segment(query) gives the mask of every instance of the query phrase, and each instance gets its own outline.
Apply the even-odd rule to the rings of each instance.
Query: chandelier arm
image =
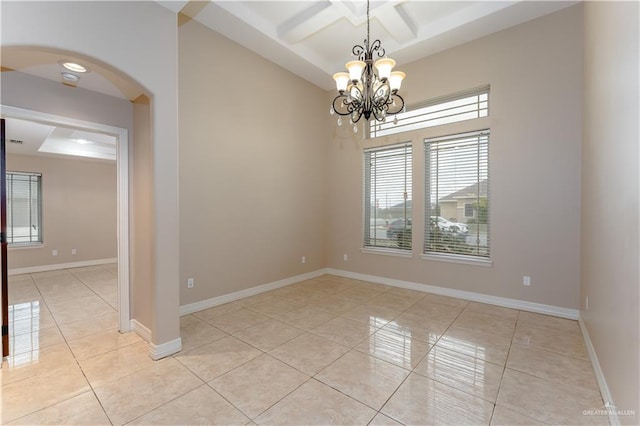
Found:
[[[389,111],[389,114],[393,114],[394,115],[399,113],[403,111],[405,104],[404,100],[397,92],[391,94],[390,98],[391,104],[395,99],[396,103],[396,109],[392,110]]]

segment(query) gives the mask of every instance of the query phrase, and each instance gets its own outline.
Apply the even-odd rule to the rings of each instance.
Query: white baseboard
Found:
[[[448,288],[393,279],[384,277],[375,276],[329,268],[324,271],[329,274],[387,285],[396,287],[409,289],[483,303],[521,310],[565,318],[574,320],[578,320],[579,312],[577,309],[573,309],[519,300]]]
[[[591,340],[588,330],[580,312],[578,321],[585,343],[586,347],[603,400],[604,404],[604,409],[608,410],[609,421],[612,426],[616,426],[621,425],[616,411],[614,402],[596,353]]]
[[[9,269],[8,274],[9,276],[23,274],[52,271],[66,269],[91,266],[97,266],[106,264],[117,263],[117,258],[109,258],[105,259],[100,259],[59,264],[55,264],[21,268]]]
[[[326,269],[322,269],[311,272],[269,283],[246,289],[236,292],[212,298],[189,304],[180,306],[180,315],[183,316],[237,300],[269,291],[309,279],[318,277],[327,273]]]
[[[133,318],[130,322],[132,331],[136,332],[140,337],[148,343],[149,347],[149,356],[154,360],[158,360],[174,354],[178,352],[182,349],[181,338],[178,338],[162,344],[156,345],[152,343],[152,334],[149,328],[148,328]]]
[[[155,361],[161,359],[179,352],[182,350],[181,338],[177,338],[159,345],[149,343],[150,349],[149,353],[151,358]]]
[[[144,340],[148,343],[151,343],[152,339],[152,334],[149,328],[144,325],[135,319],[130,319],[130,326],[131,330],[140,336]]]

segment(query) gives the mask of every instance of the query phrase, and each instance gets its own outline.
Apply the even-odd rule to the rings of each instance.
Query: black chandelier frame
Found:
[[[391,90],[387,78],[380,79],[374,70],[374,54],[381,58],[385,57],[385,51],[382,47],[379,38],[369,44],[370,36],[369,1],[367,1],[367,37],[362,45],[353,45],[352,54],[365,63],[360,80],[351,80],[345,90],[340,90],[338,95],[334,99],[332,103],[332,111],[341,116],[351,116],[351,123],[357,123],[363,115],[367,121],[372,117],[379,122],[384,121],[389,114],[394,115],[404,110],[405,101],[398,93],[397,89]]]

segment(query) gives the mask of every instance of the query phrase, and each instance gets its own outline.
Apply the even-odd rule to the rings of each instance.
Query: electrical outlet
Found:
[[[306,263],[306,258],[307,257],[303,256],[301,258],[301,263],[304,264]]]
[[[77,254],[77,250],[76,249],[72,249],[71,252],[72,255],[76,255]]]
[[[52,256],[56,256],[58,255],[58,251],[56,250],[52,250]]]
[[[589,310],[589,299],[587,295],[585,303],[585,309],[588,310]]]
[[[194,278],[188,278],[187,283],[187,287],[189,288],[193,288],[194,286]]]
[[[348,261],[348,256],[345,252],[345,254],[343,254],[343,259],[344,261]]]
[[[523,276],[523,286],[530,286],[531,284],[531,280],[530,276]]]

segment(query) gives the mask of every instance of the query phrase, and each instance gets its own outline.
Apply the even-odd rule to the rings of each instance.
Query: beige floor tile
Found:
[[[354,348],[359,351],[391,363],[409,370],[413,369],[424,357],[432,346],[432,343],[428,343],[422,340],[412,338],[403,334],[398,334],[386,329],[380,329]]]
[[[303,330],[274,319],[269,319],[234,334],[235,337],[265,352],[273,349],[303,333]]]
[[[245,343],[233,337],[229,336],[186,352],[181,352],[174,357],[177,360],[188,368],[204,381],[209,381],[243,364],[260,355],[260,351]]]
[[[493,404],[482,399],[457,390],[448,386],[417,374],[412,373],[381,410],[382,413],[407,425],[488,425],[493,411]]]
[[[331,295],[324,298],[310,303],[309,306],[321,310],[331,313],[335,315],[341,315],[350,310],[358,306],[360,303],[356,301],[348,299],[347,297],[342,297],[338,295]]]
[[[370,408],[315,380],[311,379],[295,390],[256,419],[255,423],[259,425],[355,425],[365,425],[375,416],[376,412]]]
[[[51,327],[56,325],[51,314],[46,306],[39,297],[36,299],[27,301],[20,303],[9,303],[8,310],[8,316],[9,322],[17,325],[19,323],[30,322],[33,324],[25,331],[28,332],[33,331],[34,329]],[[21,331],[17,329],[13,333],[18,333]]]
[[[131,332],[125,333],[121,333],[117,331],[107,331],[98,334],[94,334],[81,338],[68,341],[69,346],[73,352],[77,359],[81,360],[105,353],[113,350],[119,348],[144,341],[135,333]]]
[[[579,330],[575,331],[562,331],[551,328],[544,328],[532,326],[528,324],[519,322],[514,333],[513,342],[521,346],[537,348],[555,352],[569,356],[588,360],[588,356],[582,335]]]
[[[511,343],[509,339],[490,335],[475,333],[466,329],[452,325],[445,333],[438,342],[436,346],[442,348],[451,350],[496,364],[505,365]]]
[[[592,390],[581,389],[559,383],[552,382],[506,368],[498,396],[497,404],[542,422],[557,424],[602,424],[602,418],[597,416],[587,416],[583,415],[584,410],[601,408],[603,403],[599,394]]]
[[[98,296],[92,293],[92,295],[87,297],[77,298],[73,296],[67,296],[63,302],[58,304],[50,304],[47,299],[47,303],[54,318],[58,324],[65,324],[71,322],[88,319],[93,317],[100,316],[115,312],[114,308]]]
[[[152,366],[154,362],[149,355],[149,348],[147,343],[142,341],[128,346],[123,347],[95,356],[78,361],[89,383],[95,388],[109,382],[134,373],[145,368]]]
[[[491,426],[530,426],[545,425],[547,424],[536,420],[504,407],[496,406],[491,420]]]
[[[56,344],[64,343],[64,339],[61,333],[57,327],[44,328],[33,331],[31,333],[13,334],[11,332],[11,328],[10,326],[9,343],[10,354],[15,355],[40,349]]]
[[[598,387],[593,369],[590,361],[578,359],[553,352],[513,344],[510,351],[507,363],[508,368],[532,375],[540,378],[558,382],[578,387],[597,391]]]
[[[421,300],[412,306],[403,313],[406,315],[416,316],[424,320],[430,320],[440,322],[445,322],[452,323],[460,314],[465,309],[461,306],[446,305],[426,300]]]
[[[88,336],[92,334],[96,334],[108,331],[117,331],[118,325],[118,312],[113,311],[106,314],[64,324],[60,324],[60,329],[67,340],[72,340]]]
[[[214,319],[218,317],[226,315],[234,311],[236,311],[242,308],[242,306],[234,302],[216,306],[202,311],[196,312],[192,314],[195,317],[208,323],[209,323]]]
[[[396,287],[392,287],[386,291],[386,294],[391,295],[399,296],[405,298],[412,299],[418,301],[422,300],[426,296],[425,292],[404,288]]]
[[[475,302],[470,302],[465,306],[465,311],[472,312],[494,316],[500,318],[507,320],[512,321],[517,320],[519,311],[512,309],[488,304]]]
[[[350,351],[314,377],[320,381],[359,401],[376,410],[380,409],[382,406],[398,387],[409,373],[409,371],[382,360],[357,351]]]
[[[512,339],[516,323],[515,319],[510,320],[483,313],[465,310],[454,322],[453,325],[461,328],[465,328],[476,333],[490,335],[500,337],[507,339]]]
[[[93,392],[89,391],[21,418],[11,423],[18,425],[111,425],[109,420]]]
[[[273,317],[277,319],[305,330],[310,330],[335,318],[335,315],[309,306],[305,306],[291,311],[274,314]]]
[[[579,325],[577,321],[535,313],[520,311],[518,318],[518,322],[524,324],[536,327],[549,328],[560,331],[579,333]]]
[[[262,293],[240,299],[233,303],[242,307],[246,307],[254,305],[259,304],[273,300],[275,300],[275,295],[269,292]]]
[[[124,424],[202,385],[204,383],[173,358],[169,358],[157,362],[149,367],[115,381],[110,382],[94,389],[99,400],[111,421],[115,424]]]
[[[347,298],[355,302],[363,303],[372,298],[382,293],[383,290],[371,288],[367,286],[358,285],[358,286],[345,290],[339,293],[339,296]]]
[[[227,334],[204,321],[192,315],[180,317],[182,346],[182,351],[185,352],[212,342],[218,340],[227,336]]]
[[[339,317],[318,326],[310,331],[315,334],[347,347],[353,347],[372,334],[378,329],[374,326],[340,317]]]
[[[449,322],[443,322],[435,320],[425,320],[420,318],[414,314],[403,313],[384,326],[384,329],[415,339],[419,339],[432,344],[436,342],[438,338],[442,335],[449,326]]]
[[[401,312],[397,310],[379,306],[359,305],[354,308],[349,310],[340,316],[356,321],[366,323],[377,328],[382,327],[398,316]]]
[[[266,321],[269,317],[245,308],[241,308],[215,317],[211,319],[207,322],[228,333],[234,333],[252,326],[261,322]]]
[[[432,293],[426,293],[424,297],[421,301],[424,302],[430,302],[464,308],[469,302],[465,301],[466,300],[436,294]]]
[[[269,354],[291,366],[311,376],[315,375],[338,358],[348,352],[349,348],[338,344],[316,335],[309,333],[305,333],[271,351]]]
[[[180,424],[187,425],[245,425],[251,420],[248,418],[207,385],[203,385],[195,389],[129,423],[133,425],[176,425]]]
[[[30,352],[26,352],[6,357],[2,364],[0,371],[0,381],[3,386],[30,377],[40,375],[59,367],[63,367],[69,364],[75,365],[76,361],[71,351],[65,343],[60,343],[48,347],[42,351],[38,349]]]
[[[117,280],[117,275],[103,268],[99,267],[90,267],[86,268],[74,268],[69,270],[70,273],[79,280],[83,282],[88,284],[94,282],[108,280],[116,278]]]
[[[272,317],[278,313],[291,311],[302,306],[303,304],[293,299],[289,299],[282,296],[278,297],[274,296],[272,298],[253,304],[246,306],[250,309],[264,315]]]
[[[82,372],[75,362],[69,362],[55,366],[51,365],[47,368],[39,370],[38,374],[1,386],[2,397],[0,401],[0,423],[4,424],[21,417],[32,413],[36,411],[56,404],[90,390],[89,386]]]
[[[396,421],[384,415],[385,414],[378,413],[374,418],[368,425],[369,426],[403,426],[402,423]]]
[[[376,296],[368,300],[366,304],[370,306],[384,307],[400,311],[404,311],[422,299],[417,299],[410,296],[405,295],[391,294],[387,291]]]
[[[492,364],[483,360],[440,348],[435,346],[419,365],[415,368],[414,372],[450,386],[462,391],[492,402],[496,400],[504,367],[496,364]]]
[[[210,382],[208,384],[252,420],[292,391],[308,380],[308,376],[268,355],[264,354],[238,368]]]

